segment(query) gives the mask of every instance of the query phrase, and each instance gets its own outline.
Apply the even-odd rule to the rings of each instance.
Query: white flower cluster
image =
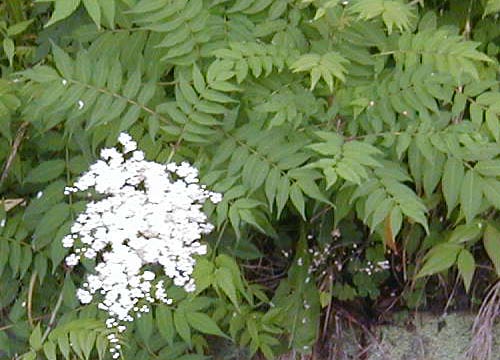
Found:
[[[184,287],[186,291],[194,291],[194,282],[191,276],[195,263],[194,255],[204,255],[207,247],[199,242],[202,235],[210,232],[213,228],[202,211],[202,205],[208,199],[215,203],[221,200],[220,194],[207,191],[203,185],[198,185],[198,170],[184,162],[179,165],[172,163],[166,165],[144,160],[144,152],[137,150],[137,145],[128,134],[122,133],[119,137],[122,151],[112,148],[102,149],[100,159],[72,186],[65,189],[66,194],[93,189],[101,199],[88,204],[85,211],[79,215],[71,228],[71,234],[62,239],[64,247],[73,247],[75,251],[66,257],[67,266],[74,266],[78,264],[82,256],[99,261],[94,274],[88,275],[82,288],[78,289],[77,296],[82,303],[90,303],[95,293],[100,293],[103,299],[98,306],[109,313],[107,327],[116,327],[120,332],[126,330],[122,322],[133,321],[133,312],[149,312],[149,307],[144,303],[157,301],[172,303],[167,294],[162,280],[155,283],[156,273],[144,269],[148,265],[160,264],[166,276],[172,279],[175,285]],[[114,358],[119,357],[117,349],[112,349]],[[109,340],[117,343],[116,336]]]

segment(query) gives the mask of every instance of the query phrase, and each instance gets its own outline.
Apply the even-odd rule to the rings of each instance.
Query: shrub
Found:
[[[450,306],[453,295],[468,293],[469,302],[481,299],[500,274],[500,117],[498,0],[471,1],[337,0],[58,0],[36,1],[10,0],[0,4],[1,69],[0,90],[0,192],[0,281],[1,285],[0,357],[30,359],[102,359],[110,357],[108,348],[128,359],[202,359],[218,350],[213,338],[231,340],[249,356],[258,353],[270,359],[291,349],[305,355],[311,351],[323,332],[328,333],[334,315],[360,304],[371,311],[388,300],[393,308],[426,308],[429,303]],[[118,336],[105,323],[106,314],[95,303],[81,304],[75,294],[101,258],[89,256],[76,267],[64,263],[75,221],[99,195],[63,194],[98,159],[101,149],[115,147],[122,132],[129,133],[150,164],[189,163],[199,170],[200,184],[222,196],[222,201],[205,202],[202,209],[215,229],[201,240],[209,247],[206,256],[199,246],[193,273],[195,290],[189,293],[161,273],[155,261],[140,263],[148,274],[158,274],[173,304],[155,303]],[[186,274],[176,269],[185,281],[192,269],[187,265]],[[79,298],[88,301],[90,294],[79,291]]]

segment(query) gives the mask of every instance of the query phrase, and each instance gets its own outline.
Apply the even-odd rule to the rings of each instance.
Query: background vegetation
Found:
[[[500,92],[498,79],[500,35],[498,0],[401,1],[395,0],[10,0],[0,3],[0,163],[0,288],[0,357],[12,359],[108,359],[105,317],[94,305],[81,306],[74,296],[85,269],[92,271],[91,261],[72,270],[61,263],[66,253],[60,242],[88,198],[63,196],[63,190],[94,162],[101,147],[115,145],[119,132],[128,131],[150,159],[160,162],[187,160],[199,168],[203,183],[224,195],[224,201],[205,210],[218,229],[207,239],[211,254],[199,259],[195,273],[197,292],[191,296],[172,286],[169,291],[176,300],[174,306],[157,305],[122,336],[124,359],[199,360],[211,355],[227,358],[260,354],[270,359],[279,354],[331,354],[336,328],[346,319],[367,332],[372,324],[388,319],[392,310],[475,308],[495,286],[500,272]]]

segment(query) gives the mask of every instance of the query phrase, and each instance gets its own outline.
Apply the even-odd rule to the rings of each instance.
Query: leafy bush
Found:
[[[11,0],[0,3],[1,70],[0,89],[0,189],[2,196],[0,210],[0,357],[15,359],[109,359],[110,333],[96,304],[80,305],[75,294],[96,261],[87,259],[74,268],[63,263],[68,251],[61,243],[90,198],[62,193],[99,157],[99,149],[116,146],[119,133],[129,132],[149,161],[162,163],[187,161],[199,169],[201,183],[224,196],[219,204],[206,203],[203,209],[217,229],[205,239],[209,254],[198,257],[193,274],[197,290],[190,294],[170,282],[167,291],[174,304],[155,304],[118,337],[122,355],[125,359],[202,359],[208,356],[242,356],[238,354],[220,354],[219,341],[226,339],[247,356],[259,353],[270,359],[291,349],[304,354],[311,352],[322,332],[328,332],[336,308],[356,303],[372,309],[388,299],[399,308],[426,307],[429,302],[449,306],[448,294],[467,293],[470,301],[480,300],[500,273],[500,91],[498,78],[500,35],[498,0],[471,1],[335,0],[57,0],[37,1]]]

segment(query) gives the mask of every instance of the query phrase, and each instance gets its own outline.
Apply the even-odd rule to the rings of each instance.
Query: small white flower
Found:
[[[142,277],[145,281],[150,281],[154,280],[155,276],[155,274],[153,272],[149,271],[144,271]]]
[[[79,99],[77,103],[78,105],[78,109],[81,110],[84,106],[85,105],[84,101],[80,100]]]
[[[74,266],[78,264],[79,262],[79,256],[78,256],[75,254],[70,254],[70,255],[66,257],[65,261],[68,266]]]
[[[92,295],[87,291],[82,289],[78,289],[76,295],[79,300],[82,304],[87,304],[91,302],[92,300]]]
[[[69,235],[68,235],[62,239],[62,243],[63,247],[68,248],[73,247],[74,243],[74,241],[73,236]]]

